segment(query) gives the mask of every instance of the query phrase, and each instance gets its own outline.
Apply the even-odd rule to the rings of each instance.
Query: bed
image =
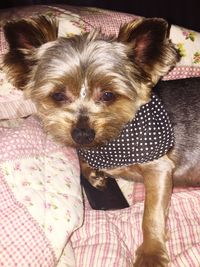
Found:
[[[100,211],[92,210],[80,186],[80,170],[76,150],[55,143],[50,135],[44,132],[40,121],[36,115],[36,109],[33,103],[28,99],[24,99],[22,92],[10,84],[1,67],[0,72],[0,210],[0,266],[12,267],[16,266],[23,267],[51,267],[55,266],[62,267],[108,267],[116,266],[123,267],[132,266],[135,250],[142,241],[141,223],[143,211],[144,189],[142,184],[118,180],[121,189],[130,205],[129,208],[113,211]],[[2,27],[5,21],[43,14],[59,19],[59,36],[68,36],[99,28],[106,34],[116,35],[122,23],[135,19],[137,16],[129,14],[94,8],[83,8],[65,5],[49,6],[38,6],[14,8],[0,11],[0,52],[1,60],[8,48],[3,34]],[[173,191],[170,212],[168,221],[169,237],[167,244],[171,259],[171,267],[200,267],[200,188],[180,188]],[[178,64],[168,75],[162,79],[166,80],[200,76],[200,33],[173,24],[170,31],[170,37],[181,53],[181,60]]]

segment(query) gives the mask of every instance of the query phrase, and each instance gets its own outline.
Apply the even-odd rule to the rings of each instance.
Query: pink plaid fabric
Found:
[[[50,244],[42,232],[41,229],[37,223],[30,215],[23,205],[22,205],[15,200],[15,198],[4,180],[2,175],[0,172],[0,204],[1,202],[0,211],[0,266],[11,267],[23,267],[44,266],[42,267],[54,266],[56,262],[54,252]]]
[[[199,77],[200,75],[200,67],[190,66],[176,66],[173,70],[168,73],[169,74],[164,77],[163,76],[163,80],[169,80],[182,79],[190,77]]]
[[[0,128],[1,141],[0,144],[0,161],[13,160],[17,158],[28,156],[30,155],[33,156],[42,155],[40,154],[46,155],[52,151],[60,147],[55,143],[51,142],[47,139],[45,134],[41,130],[41,125],[39,120],[31,118],[28,118],[24,124],[19,128],[14,129]],[[29,142],[26,141],[29,140]]]
[[[24,98],[22,96],[21,98],[6,102],[0,103],[0,119],[13,119],[25,117],[36,112],[36,108],[32,101],[30,100],[24,100]]]
[[[100,13],[100,10],[95,12],[89,11],[81,11],[80,9],[80,14],[83,21],[86,22],[86,31],[90,31],[95,28],[100,29],[101,29],[102,33],[106,34],[107,35],[117,35],[119,31],[119,29],[123,24],[135,19],[139,17],[139,16],[123,13],[111,11],[107,11],[103,10]]]
[[[143,202],[139,201],[143,199],[144,195],[143,185],[137,185],[133,193],[137,194],[137,201],[129,208],[118,211],[96,211],[89,208],[87,203],[84,221],[84,225],[73,234],[71,239],[76,257],[77,267],[86,267],[90,266],[99,267],[105,266],[106,267],[116,266],[123,267],[132,267],[136,249],[142,243],[142,235],[141,226],[143,210]],[[173,194],[171,204],[168,223],[169,235],[169,240],[167,244],[171,259],[171,263],[170,267],[200,267],[200,214],[199,210],[200,196],[200,188],[197,190],[192,189],[181,192],[178,190]]]
[[[0,129],[0,266],[11,267],[51,267],[56,266],[59,259],[72,231],[78,227],[82,222],[82,199],[79,180],[79,165],[76,150],[66,147],[54,142],[42,129],[40,121],[33,117],[30,117],[25,120],[22,120],[15,124],[1,124]]]

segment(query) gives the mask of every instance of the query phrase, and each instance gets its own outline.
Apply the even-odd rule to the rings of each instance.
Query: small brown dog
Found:
[[[174,67],[179,58],[178,53],[168,38],[168,24],[162,19],[139,19],[122,26],[117,37],[107,37],[96,31],[68,38],[58,37],[58,27],[56,21],[43,17],[10,22],[4,26],[5,35],[9,45],[9,50],[4,59],[4,66],[8,76],[15,86],[21,89],[36,103],[39,115],[44,123],[46,130],[52,133],[56,139],[66,144],[77,148],[80,156],[82,171],[85,177],[96,187],[106,187],[106,176],[120,177],[144,182],[146,192],[143,222],[143,242],[137,251],[137,255],[134,266],[148,266],[155,267],[168,265],[169,259],[165,244],[166,240],[166,221],[172,188],[172,175],[176,183],[180,181],[189,185],[197,185],[200,178],[198,163],[200,153],[199,149],[192,153],[196,139],[196,146],[200,148],[200,122],[197,126],[198,130],[187,132],[191,123],[196,117],[195,109],[199,104],[199,96],[197,102],[197,90],[184,90],[180,84],[169,83],[169,87],[176,87],[170,93],[170,88],[157,90],[163,97],[174,127],[175,137],[175,145],[172,126],[167,113],[157,95],[151,92],[161,77]],[[192,113],[187,106],[187,102],[192,93],[194,98],[190,102],[194,108]],[[190,121],[186,121],[185,110],[190,114]],[[187,140],[194,134],[191,144]],[[191,155],[194,160],[189,162]]]

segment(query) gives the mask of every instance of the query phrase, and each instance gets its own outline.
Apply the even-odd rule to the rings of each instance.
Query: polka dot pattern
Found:
[[[83,159],[87,161],[90,166],[95,169],[109,168],[123,166],[127,166],[132,164],[149,162],[162,156],[174,145],[174,136],[172,127],[167,113],[162,104],[161,100],[156,95],[152,95],[151,101],[140,108],[136,114],[135,118],[124,127],[119,137],[102,146],[90,149],[79,149],[79,154]]]

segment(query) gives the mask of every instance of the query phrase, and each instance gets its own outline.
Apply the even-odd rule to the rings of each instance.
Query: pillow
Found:
[[[32,116],[24,120],[18,120],[13,123],[4,121],[0,125],[0,220],[1,224],[0,231],[0,239],[1,249],[0,266],[55,266],[60,258],[64,249],[67,256],[65,259],[66,266],[75,266],[74,256],[69,239],[72,232],[82,224],[83,216],[82,194],[80,184],[80,175],[79,164],[76,152],[72,149],[53,142],[52,138],[44,133],[40,121]]]
[[[16,118],[25,117],[31,114],[36,112],[36,108],[32,101],[28,99],[24,99],[22,91],[18,90],[10,83],[8,81],[5,74],[1,68],[0,69],[0,119],[12,119]]]
[[[9,11],[1,11],[1,18],[0,23],[2,24],[9,19],[13,19],[20,18],[42,14],[45,14],[59,18],[59,35],[64,36],[74,34],[79,34],[85,31],[89,31],[95,28],[101,28],[102,32],[108,35],[115,35],[118,33],[119,29],[122,24],[137,18],[139,16],[123,13],[94,8],[82,8],[63,5],[59,6],[34,6],[26,8],[16,8]],[[199,45],[200,41],[200,33],[174,25],[172,25],[170,32],[170,38],[180,52],[181,56],[181,60],[173,70],[162,79],[166,80],[193,77],[197,77],[200,76],[200,49]],[[0,70],[0,119],[6,119],[24,117],[36,112],[36,109],[33,103],[29,100],[24,100],[22,92],[17,90],[7,81],[4,73]],[[3,36],[2,29],[0,29],[0,57],[7,52],[7,45]]]
[[[172,25],[170,31],[170,37],[172,41],[180,52],[181,56],[181,60],[177,65],[168,75],[163,78],[165,80],[177,79],[193,77],[200,77],[200,45],[199,47],[200,39],[200,33],[176,25]],[[82,8],[78,11],[81,17],[86,23],[85,25],[87,32],[94,28],[101,28],[102,32],[108,35],[117,35],[120,27],[124,23],[126,23],[134,19],[139,18],[139,16],[123,13],[105,10],[94,8]]]

